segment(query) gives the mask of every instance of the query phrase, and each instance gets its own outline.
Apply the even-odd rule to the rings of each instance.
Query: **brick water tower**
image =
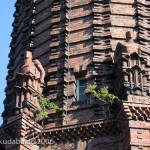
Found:
[[[7,86],[5,90],[6,96],[4,102],[3,123],[0,129],[0,140],[7,143],[0,142],[1,149],[10,150],[77,150],[150,150],[150,15],[150,2],[147,0],[51,0],[17,0],[15,5],[16,9],[14,16],[12,39],[10,46],[11,48],[9,55],[10,60],[8,65]],[[97,88],[108,87],[110,93],[117,95],[119,99],[111,105],[95,98],[95,97],[88,92],[87,87],[95,82],[97,83]],[[64,109],[64,112],[57,111],[52,109],[48,109],[48,118],[44,120],[44,127],[37,115],[37,110],[40,108],[37,95],[43,96],[47,98]],[[12,141],[16,139],[23,142],[10,144],[6,141]]]

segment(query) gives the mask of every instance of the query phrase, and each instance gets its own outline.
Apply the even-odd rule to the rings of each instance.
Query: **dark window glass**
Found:
[[[78,102],[79,101],[87,99],[86,98],[86,91],[87,83],[85,79],[77,79],[77,83],[76,94]]]

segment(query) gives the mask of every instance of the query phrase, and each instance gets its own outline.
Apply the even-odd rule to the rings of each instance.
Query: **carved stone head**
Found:
[[[32,53],[30,51],[26,51],[25,54],[24,58],[27,59],[31,59],[32,61]]]
[[[126,33],[126,40],[127,42],[132,39],[134,38],[131,36],[131,32],[129,31],[128,31]]]

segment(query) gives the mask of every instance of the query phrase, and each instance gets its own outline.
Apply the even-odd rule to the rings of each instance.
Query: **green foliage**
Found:
[[[59,107],[59,106],[52,102],[47,98],[43,97],[40,97],[39,99],[39,103],[41,107],[41,110],[38,110],[39,117],[40,116],[43,118],[48,118],[48,109],[53,109],[61,111],[65,110],[64,109]]]
[[[95,82],[93,85],[89,85],[87,88],[89,92],[93,94],[94,96],[100,100],[103,100],[111,103],[112,104],[114,100],[114,99],[118,99],[118,97],[110,93],[109,94],[108,87],[104,87],[99,89],[100,90],[96,90],[97,85],[96,84]]]
[[[45,110],[38,110],[38,113],[40,117],[44,118],[48,118],[48,112]]]

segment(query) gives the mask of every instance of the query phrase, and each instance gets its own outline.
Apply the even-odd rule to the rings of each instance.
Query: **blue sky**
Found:
[[[1,0],[0,3],[0,114],[1,114],[4,108],[3,105],[3,100],[5,99],[5,95],[4,90],[6,86],[6,80],[5,80],[7,73],[7,65],[9,61],[8,56],[10,50],[9,46],[11,39],[10,35],[12,31],[12,23],[14,19],[13,18],[13,14],[15,10],[14,5],[16,0]],[[0,118],[0,125],[2,122],[2,118]]]

